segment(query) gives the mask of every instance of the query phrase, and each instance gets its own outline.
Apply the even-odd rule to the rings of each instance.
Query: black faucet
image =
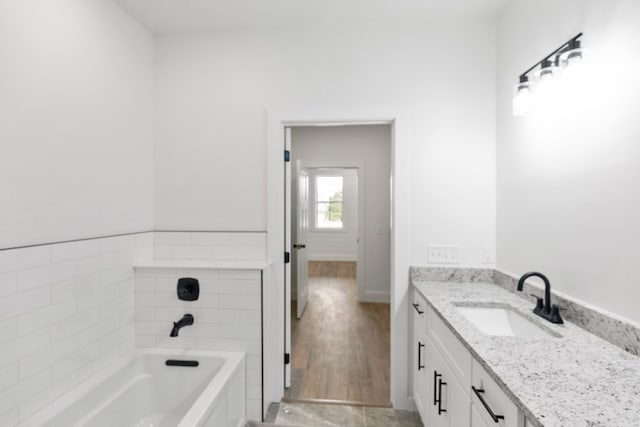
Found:
[[[193,315],[189,314],[184,314],[182,318],[177,322],[173,322],[173,327],[170,334],[170,337],[177,337],[180,329],[183,327],[193,325],[194,321],[194,319]]]
[[[543,280],[545,286],[544,307],[541,298],[537,298],[537,304],[533,311],[537,315],[552,323],[559,324],[563,324],[563,321],[560,315],[558,306],[551,304],[551,286],[547,277],[539,272],[528,272],[521,277],[518,282],[517,290],[522,292],[524,283],[529,277],[538,277]]]

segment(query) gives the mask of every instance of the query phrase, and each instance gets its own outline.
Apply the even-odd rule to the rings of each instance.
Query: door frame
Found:
[[[409,252],[410,140],[408,115],[405,108],[364,107],[360,108],[338,108],[318,109],[298,108],[287,110],[267,110],[266,162],[267,176],[266,188],[267,234],[267,255],[272,263],[273,275],[270,292],[280,295],[278,305],[273,311],[276,318],[267,321],[274,326],[264,331],[265,353],[272,355],[283,355],[285,344],[285,286],[284,282],[285,222],[285,182],[284,153],[285,127],[312,125],[376,124],[391,124],[391,237],[390,320],[391,332],[390,401],[395,409],[415,409],[409,388],[409,324],[408,300],[409,280]],[[284,364],[276,362],[284,358],[270,357],[270,366],[266,366],[263,388],[265,401],[280,401],[284,393]]]

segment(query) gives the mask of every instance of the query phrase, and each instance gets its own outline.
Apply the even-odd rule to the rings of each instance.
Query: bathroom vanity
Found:
[[[413,320],[411,359],[414,399],[424,423],[429,426],[472,427],[496,426],[513,427],[539,426],[640,426],[640,359],[569,322],[561,325],[553,324],[532,314],[532,303],[486,280],[436,281],[413,274],[410,301]]]

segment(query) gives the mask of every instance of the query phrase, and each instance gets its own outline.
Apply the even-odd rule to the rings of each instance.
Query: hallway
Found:
[[[286,401],[309,400],[342,401],[374,406],[389,406],[390,333],[389,304],[373,303],[359,303],[357,299],[356,262],[309,262],[309,302],[301,320],[295,319],[296,301],[292,301],[292,383],[285,395]]]

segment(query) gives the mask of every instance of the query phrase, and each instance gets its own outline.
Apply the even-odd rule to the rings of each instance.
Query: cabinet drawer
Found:
[[[474,358],[473,363],[473,372],[472,385],[476,390],[471,393],[473,406],[480,416],[484,419],[486,424],[503,427],[518,427],[519,423],[519,412],[516,406],[497,384]],[[505,417],[497,420],[491,416],[490,411],[496,416],[500,416]]]
[[[471,368],[472,358],[470,353],[450,330],[432,309],[429,313],[429,321],[430,328],[429,332],[433,340],[434,344],[438,346],[451,369],[468,395],[470,394],[471,378]]]
[[[426,300],[418,290],[414,288],[413,291],[413,296],[410,309],[413,313],[414,323],[415,327],[422,327],[426,331],[428,328],[428,317],[429,309]]]

